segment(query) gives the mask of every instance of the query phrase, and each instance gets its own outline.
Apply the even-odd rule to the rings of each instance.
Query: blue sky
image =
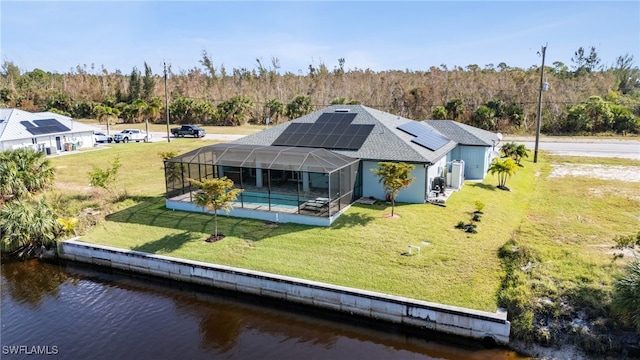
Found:
[[[538,53],[543,45],[548,44],[546,64],[560,61],[571,67],[571,58],[579,47],[595,47],[604,64],[612,66],[619,55],[632,54],[637,66],[640,62],[640,1],[582,1],[556,2],[528,1],[455,1],[445,2],[413,1],[409,2],[389,1],[364,2],[312,1],[285,2],[207,1],[180,2],[162,1],[1,1],[0,5],[0,58],[14,63],[24,72],[39,68],[46,71],[64,73],[75,67],[94,64],[97,73],[103,65],[110,73],[118,69],[127,75],[134,66],[142,70],[145,60],[155,73],[161,73],[163,60],[170,64],[174,72],[199,67],[202,51],[206,50],[217,68],[223,63],[229,73],[234,68],[255,69],[257,57],[269,66],[273,57],[280,61],[280,72],[307,73],[309,64],[317,66],[322,62],[331,70],[338,66],[338,58],[345,58],[345,69],[398,70],[425,70],[445,63],[449,68],[456,66],[499,64],[527,68],[541,63]]]

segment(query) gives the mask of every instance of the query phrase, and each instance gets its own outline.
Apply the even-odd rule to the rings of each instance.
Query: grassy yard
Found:
[[[218,226],[226,238],[214,244],[202,241],[213,231],[213,217],[208,215],[166,210],[163,196],[164,182],[159,151],[183,152],[209,143],[194,138],[178,142],[166,143],[130,144],[54,158],[53,163],[57,170],[57,190],[69,199],[67,210],[75,213],[88,206],[104,209],[109,214],[82,237],[82,241],[269,272],[477,309],[495,311],[506,271],[498,254],[500,248],[512,238],[528,245],[536,255],[530,280],[531,284],[553,296],[561,296],[596,290],[594,297],[609,290],[611,282],[621,264],[612,262],[608,252],[614,236],[637,231],[640,214],[640,201],[629,198],[628,193],[640,194],[639,184],[579,177],[547,178],[553,164],[568,160],[543,155],[537,165],[528,160],[507,183],[512,192],[495,189],[496,177],[488,176],[484,183],[467,182],[461,190],[450,197],[446,207],[423,204],[400,204],[396,209],[400,219],[385,218],[392,211],[388,205],[354,205],[328,229],[294,224],[269,225],[262,221],[222,217]],[[127,198],[109,206],[99,204],[106,196],[95,189],[87,191],[87,174],[94,165],[105,167],[118,155],[122,162],[120,187],[128,192]],[[475,200],[485,204],[481,221],[477,223],[478,234],[470,234],[454,227],[459,221],[470,222]],[[640,162],[629,160],[606,160],[610,164],[639,166]],[[407,255],[408,244],[421,246],[421,254]],[[571,158],[572,163],[595,163],[601,159]],[[607,188],[603,197],[592,189]]]
[[[212,126],[214,125],[200,126],[205,130],[207,134],[228,134],[247,135],[255,133],[265,129],[266,125],[260,125],[247,124],[240,126]],[[128,123],[118,123],[110,125],[110,132],[114,134],[124,129],[136,129],[145,130],[145,122],[137,123],[132,124]],[[159,124],[149,123],[149,132],[164,132],[166,135],[167,128],[166,124]],[[95,126],[99,126],[106,130],[106,123],[101,123],[95,119],[79,119],[80,122]],[[180,127],[180,124],[170,124],[168,128]]]

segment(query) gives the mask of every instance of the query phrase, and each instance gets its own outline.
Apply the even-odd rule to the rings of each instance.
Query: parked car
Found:
[[[110,143],[113,141],[113,137],[102,132],[94,132],[94,141],[97,143],[106,143],[104,142]]]
[[[206,134],[205,130],[195,125],[183,125],[180,127],[171,129],[171,133],[172,133],[174,137],[180,137],[189,136],[198,137],[203,138]]]
[[[141,141],[148,142],[152,135],[148,135],[144,132],[140,130],[136,129],[125,129],[118,133],[113,136],[113,140],[117,143],[122,142],[126,143],[130,141],[134,141],[138,142]]]

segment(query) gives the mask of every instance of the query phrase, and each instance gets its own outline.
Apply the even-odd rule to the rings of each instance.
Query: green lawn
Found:
[[[385,218],[392,211],[388,205],[354,205],[329,228],[323,228],[292,224],[269,225],[262,221],[221,217],[219,226],[226,239],[215,243],[203,242],[213,230],[213,216],[166,210],[163,197],[164,181],[158,152],[170,150],[181,152],[203,145],[201,140],[185,139],[181,142],[134,144],[55,158],[59,191],[77,198],[80,204],[68,208],[75,209],[95,203],[99,197],[83,198],[88,182],[86,174],[96,164],[104,167],[118,155],[123,163],[120,186],[127,191],[129,198],[105,209],[112,212],[83,236],[82,241],[286,275],[494,312],[505,271],[497,252],[509,239],[516,238],[534,248],[539,257],[533,282],[555,294],[576,290],[576,284],[607,290],[619,266],[612,265],[608,247],[615,235],[637,231],[640,202],[611,191],[605,196],[595,196],[591,189],[601,187],[628,192],[638,191],[638,184],[581,178],[546,179],[552,163],[567,160],[543,155],[537,165],[528,160],[507,183],[512,192],[495,189],[496,177],[488,176],[484,183],[467,182],[462,189],[451,196],[445,208],[428,204],[399,204],[396,209],[400,219]],[[469,222],[477,199],[485,204],[477,234],[468,234],[454,227],[460,221]],[[407,255],[408,244],[422,246],[421,254]],[[640,165],[638,161],[616,160],[615,164]],[[571,159],[572,162],[597,162],[597,159]]]
[[[239,126],[215,126],[211,125],[201,126],[205,130],[207,134],[228,134],[247,135],[255,133],[265,129],[266,125],[260,125],[247,124]],[[109,125],[111,134],[114,134],[124,129],[136,129],[145,130],[145,123],[118,123]],[[166,135],[168,125],[159,123],[157,124],[149,123],[149,132],[164,132]],[[99,126],[106,130],[106,123],[101,123],[94,119],[79,119],[80,122],[95,126]],[[170,124],[169,129],[176,127],[180,127],[182,125],[176,124]]]

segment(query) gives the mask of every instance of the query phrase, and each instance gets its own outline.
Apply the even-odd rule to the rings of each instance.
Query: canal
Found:
[[[284,304],[256,297],[233,293],[72,263],[50,263],[34,261],[2,263],[0,280],[1,308],[0,359],[33,359],[44,358],[69,359],[309,359],[475,359],[518,360],[528,359],[512,351],[499,348],[488,349],[478,343],[439,334],[403,329],[399,327],[290,304]]]

